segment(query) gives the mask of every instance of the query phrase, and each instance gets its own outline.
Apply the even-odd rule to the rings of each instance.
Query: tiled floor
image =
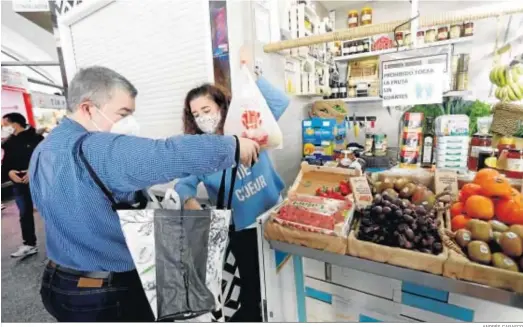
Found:
[[[1,308],[1,322],[54,322],[55,320],[47,313],[42,304],[39,293],[40,281],[41,276],[46,260],[43,225],[37,213],[35,219],[39,249],[39,253],[22,260],[11,259],[10,254],[16,250],[21,243],[21,238],[19,222],[18,210],[14,202],[9,202],[6,209],[1,212],[1,291],[2,295]]]

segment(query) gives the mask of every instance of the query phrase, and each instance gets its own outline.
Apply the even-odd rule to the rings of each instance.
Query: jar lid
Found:
[[[515,139],[512,137],[501,137],[501,139],[499,141],[500,144],[515,144]]]
[[[372,8],[367,6],[365,7],[364,8],[363,6],[362,11],[372,11]]]
[[[492,139],[492,135],[488,134],[485,134],[477,133],[473,135],[474,138],[487,139]]]
[[[358,10],[349,10],[348,13],[351,14],[358,14]]]

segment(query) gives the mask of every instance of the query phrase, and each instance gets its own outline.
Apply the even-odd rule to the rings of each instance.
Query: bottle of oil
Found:
[[[432,167],[434,160],[434,134],[433,121],[433,117],[427,117],[426,128],[423,134],[422,142],[421,163],[421,167],[428,168]]]

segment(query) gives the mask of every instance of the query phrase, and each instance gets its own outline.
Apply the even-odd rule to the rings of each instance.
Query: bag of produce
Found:
[[[283,137],[277,122],[247,67],[243,64],[240,71],[235,78],[240,81],[238,85],[242,86],[240,90],[235,90],[233,95],[224,126],[224,134],[229,135],[235,135],[256,141],[262,149],[281,149]]]

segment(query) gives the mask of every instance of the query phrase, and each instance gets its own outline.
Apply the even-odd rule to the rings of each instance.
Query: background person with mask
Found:
[[[17,251],[10,255],[14,258],[22,258],[37,253],[35,228],[33,208],[29,185],[29,176],[27,172],[31,156],[35,148],[43,139],[42,135],[37,134],[34,128],[28,125],[24,116],[18,113],[12,113],[2,116],[2,134],[6,133],[7,139],[1,144],[4,151],[4,157],[2,163],[2,169],[8,171],[9,179],[14,183],[13,188],[16,204],[19,210],[20,216],[20,222],[23,244]]]
[[[134,203],[138,195],[137,191],[156,184],[163,183],[191,174],[202,174],[222,170],[233,166],[235,162],[236,143],[233,137],[213,136],[181,136],[160,140],[142,138],[108,132],[117,130],[124,133],[127,126],[136,131],[134,118],[136,89],[127,79],[112,70],[102,67],[91,67],[80,70],[70,83],[68,94],[69,118],[64,119],[48,136],[34,152],[29,171],[33,183],[31,191],[35,203],[44,221],[49,262],[45,269],[42,281],[41,295],[45,308],[59,321],[152,321],[154,318],[126,244],[117,213],[112,208],[111,203],[93,180],[79,156],[80,148],[89,164],[117,201],[121,203]],[[258,145],[252,141],[239,138],[241,163],[247,164],[257,159]]]
[[[268,152],[262,152],[259,157],[259,161],[251,168],[241,165],[239,168],[232,202],[233,216],[236,232],[230,235],[230,242],[227,250],[226,265],[223,275],[223,283],[227,283],[224,289],[229,290],[229,294],[223,294],[226,320],[231,321],[254,322],[262,321],[261,314],[261,302],[257,239],[255,224],[256,218],[279,202],[280,195],[285,186],[281,178],[273,166]],[[227,114],[230,101],[230,97],[219,88],[213,85],[205,84],[188,92],[185,102],[184,115],[184,130],[186,134],[200,135],[211,134],[223,135],[223,128]],[[216,172],[211,174],[189,176],[179,180],[175,185],[175,190],[180,197],[185,209],[192,210],[200,210],[201,206],[195,198],[197,193],[197,187],[200,183],[204,184],[211,200],[215,203],[221,179],[221,173]],[[277,121],[286,110],[290,101],[284,92],[274,87],[264,77],[259,77],[256,83]],[[240,60],[245,65],[250,55],[243,47],[240,53]],[[239,297],[231,295],[239,289]]]

